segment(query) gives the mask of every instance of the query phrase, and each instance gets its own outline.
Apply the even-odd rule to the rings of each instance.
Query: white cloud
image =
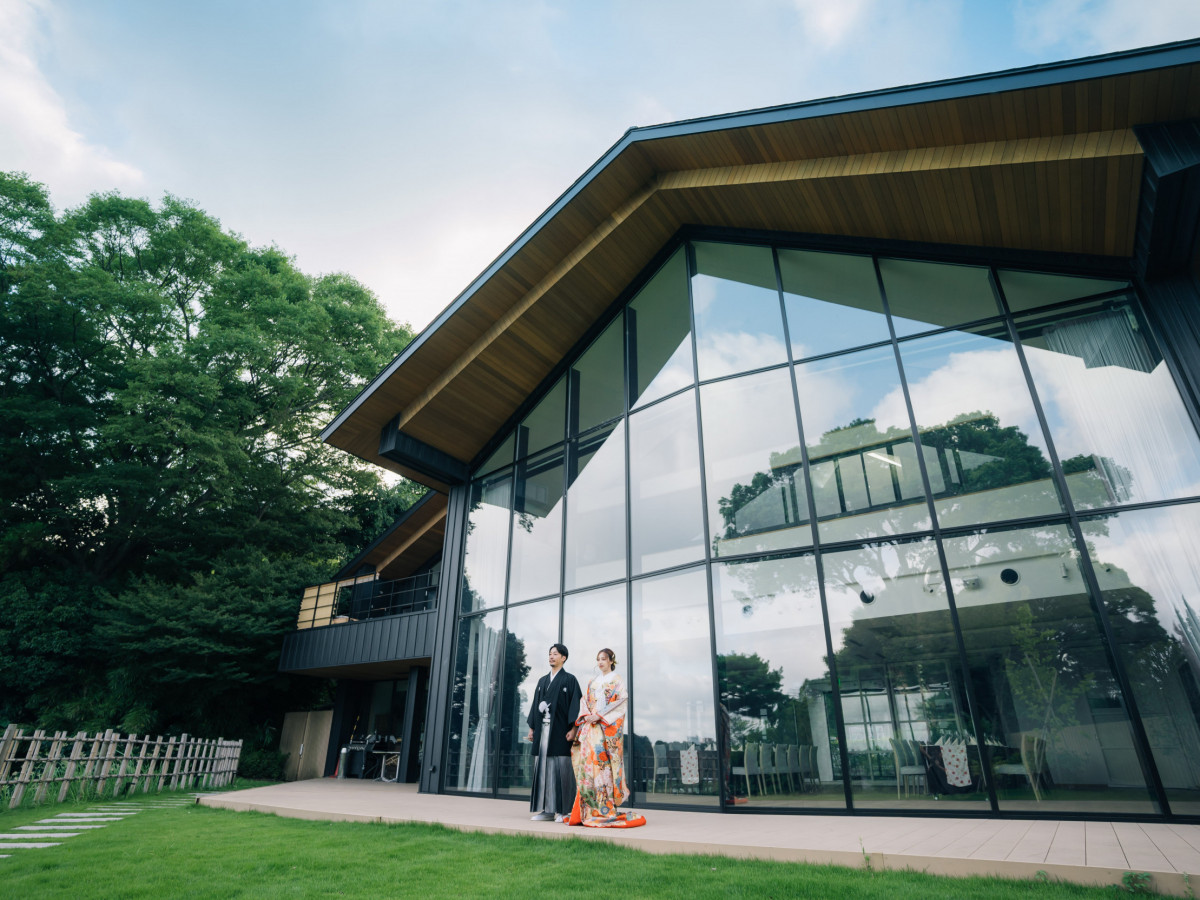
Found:
[[[994,414],[1002,427],[1016,426],[1028,436],[1032,445],[1044,446],[1040,428],[1015,354],[1011,348],[949,353],[945,363],[921,378],[909,381],[919,428],[940,425],[968,412],[981,411]],[[881,430],[891,427],[907,427],[907,415],[901,390],[898,386],[882,399],[871,414]]]
[[[839,45],[860,29],[867,12],[877,4],[872,0],[843,0],[839,3],[831,3],[826,0],[793,0],[796,10],[799,14],[804,32],[825,46]]]
[[[1193,0],[1145,0],[1135,3],[1124,0],[1023,0],[1016,9],[1017,37],[1027,49],[1038,50],[1065,46],[1072,53],[1098,53],[1180,40],[1200,34],[1200,5]]]
[[[139,169],[117,159],[107,150],[90,142],[71,125],[63,99],[51,86],[39,68],[36,52],[54,12],[46,0],[0,0],[0,87],[0,160],[5,169],[23,171],[52,188],[56,199],[71,204],[81,201],[91,192],[113,189],[134,190],[142,184],[143,176]]]

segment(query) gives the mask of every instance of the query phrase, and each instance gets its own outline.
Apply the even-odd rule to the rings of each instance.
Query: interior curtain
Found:
[[[490,751],[490,733],[501,646],[501,631],[489,627],[480,620],[476,645],[478,672],[475,687],[478,715],[472,743],[470,764],[467,779],[467,790],[481,792],[489,790],[488,779]]]

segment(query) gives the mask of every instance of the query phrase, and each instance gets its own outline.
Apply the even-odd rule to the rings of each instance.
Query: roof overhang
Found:
[[[1099,260],[1128,260],[1133,256],[1144,156],[1135,128],[1200,117],[1200,40],[1137,51],[631,130],[522,234],[327,427],[321,437],[333,445],[441,491],[465,478],[469,463],[668,242],[689,225],[1017,251],[1080,255]]]
[[[334,580],[351,578],[365,569],[377,573],[382,579],[397,579],[410,575],[442,549],[444,539],[447,496],[430,490],[404,512],[385,532],[339,570]]]

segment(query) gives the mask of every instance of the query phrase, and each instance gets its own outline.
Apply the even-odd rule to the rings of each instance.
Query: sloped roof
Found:
[[[411,574],[424,563],[442,550],[447,508],[447,496],[434,491],[428,491],[402,514],[386,531],[355,557],[344,565],[335,577],[335,581],[352,577],[365,567],[388,579],[402,578]]]
[[[1134,126],[1200,117],[1200,40],[1154,48],[630,130],[451,303],[322,433],[330,444],[443,491],[448,480],[379,455],[381,431],[393,420],[399,433],[461,464],[470,461],[614,300],[681,228],[692,225],[957,245],[1018,251],[1050,251],[1127,260],[1133,251],[1143,159]]]

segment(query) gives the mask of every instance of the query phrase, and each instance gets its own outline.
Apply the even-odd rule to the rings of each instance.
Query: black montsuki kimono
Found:
[[[576,786],[571,764],[571,743],[566,736],[578,716],[582,693],[578,680],[561,668],[552,681],[549,672],[540,679],[535,690],[527,722],[534,735],[532,748],[535,758],[530,808],[532,812],[569,813],[574,801]],[[539,707],[544,700],[549,708],[543,712]]]

